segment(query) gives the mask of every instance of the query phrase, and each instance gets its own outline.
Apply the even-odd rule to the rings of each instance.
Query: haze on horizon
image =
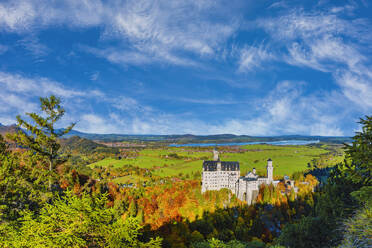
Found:
[[[15,123],[15,115],[39,111],[39,97],[54,94],[62,98],[67,113],[60,126],[77,121],[76,130],[89,133],[146,134],[232,134],[258,136],[297,135],[351,136],[360,128],[356,121],[372,112],[372,5],[367,1],[265,1],[160,0],[156,1],[134,0],[108,2],[97,0],[77,1],[69,0],[60,2],[37,0],[0,1],[0,123],[7,125]]]

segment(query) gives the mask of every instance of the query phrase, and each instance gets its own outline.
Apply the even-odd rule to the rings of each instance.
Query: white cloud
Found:
[[[347,71],[339,74],[341,75],[336,76],[336,80],[340,85],[345,96],[350,100],[358,104],[362,107],[367,110],[372,108],[372,78],[360,74]]]
[[[327,135],[342,135],[343,133],[337,125],[345,115],[341,112],[343,103],[338,102],[338,95],[304,96],[303,91],[307,84],[303,82],[284,81],[280,83],[261,100],[250,104],[261,115],[246,119],[227,119],[213,122],[196,119],[192,115],[172,114],[167,114],[145,105],[130,97],[124,96],[108,96],[98,90],[80,91],[72,89],[67,89],[57,82],[44,78],[29,78],[16,74],[0,72],[0,83],[3,89],[0,93],[0,119],[7,125],[15,114],[38,111],[36,96],[53,93],[67,99],[68,115],[63,123],[78,121],[77,129],[85,132],[106,133],[157,134],[180,134],[184,133],[203,134],[228,133],[256,135],[277,135],[285,133],[298,134]],[[99,115],[94,108],[88,106],[98,104],[104,108],[111,109],[107,115]],[[186,101],[204,104],[217,104],[212,98],[212,102],[198,101],[194,99],[180,99]],[[322,99],[335,99],[334,102],[323,103]],[[231,103],[222,101],[223,105]],[[345,78],[345,80],[352,80],[352,78]]]
[[[25,98],[16,94],[9,93],[8,91],[2,90],[0,93],[0,113],[4,113],[11,112],[15,109],[17,114],[21,113],[30,112],[37,110],[38,105],[28,99]],[[16,116],[12,116],[13,118]]]
[[[90,133],[99,133],[103,134],[112,133],[121,133],[121,130],[117,128],[117,126],[108,119],[105,118],[105,119],[97,115],[93,114],[83,114],[80,120],[79,120],[77,128],[82,131]]]
[[[197,119],[192,116],[179,114],[166,114],[154,109],[149,110],[143,114],[136,114],[132,115],[116,113],[110,113],[108,116],[88,115],[80,122],[77,128],[82,131],[109,133],[115,132],[134,134],[220,134],[224,133],[258,135],[271,135],[294,134],[312,135],[335,136],[342,136],[344,134],[339,125],[345,116],[343,103],[337,100],[339,95],[331,95],[324,93],[317,96],[304,96],[303,90],[309,85],[303,82],[285,81],[278,83],[277,87],[272,90],[262,99],[250,104],[251,107],[256,109],[259,115],[255,117],[249,118],[214,120],[203,120]],[[136,101],[130,100],[124,100],[129,107],[131,113],[140,104]],[[330,98],[330,102],[324,102],[321,100]]]
[[[26,77],[22,75],[5,72],[0,72],[0,119],[6,120],[7,125],[12,119],[12,123],[15,123],[15,116],[19,114],[23,115],[27,112],[37,112],[40,110],[39,105],[39,97],[45,97],[53,94],[62,98],[62,103],[64,107],[78,116],[80,115],[80,113],[76,114],[76,111],[83,111],[88,107],[81,103],[86,103],[86,100],[92,98],[101,99],[104,97],[102,92],[95,90],[82,90],[70,89],[64,86],[60,83],[43,77]],[[70,115],[65,118],[64,122],[77,120]]]
[[[215,105],[226,105],[239,104],[244,103],[235,100],[223,99],[219,99],[201,98],[194,98],[176,97],[178,98],[173,98],[173,100],[184,102],[192,103],[196,104]]]
[[[188,55],[197,55],[201,57],[211,56],[216,57],[223,47],[226,40],[234,34],[238,27],[238,17],[229,18],[224,13],[229,8],[224,3],[212,1],[176,0],[170,2],[165,0],[153,1],[140,0],[114,1],[109,2],[97,0],[77,1],[72,0],[62,1],[15,0],[0,3],[0,29],[7,32],[28,33],[54,25],[62,25],[73,28],[99,27],[103,30],[102,39],[118,39],[126,49],[110,49],[107,55],[107,48],[98,50],[91,50],[94,54],[105,58],[114,63],[131,64],[139,64],[162,61],[179,65],[193,65]],[[39,49],[30,43],[28,47],[34,51]]]
[[[10,92],[14,92],[24,94],[30,96],[44,96],[52,94],[66,98],[69,98],[79,96],[83,96],[90,93],[87,92],[70,90],[61,85],[61,84],[43,77],[27,78],[19,74],[13,74],[0,71],[0,85],[2,85],[4,90],[6,90]]]
[[[28,51],[34,56],[38,58],[46,56],[50,51],[50,49],[45,45],[41,43],[40,43],[38,38],[34,36],[31,36],[27,37],[18,41],[18,44],[24,48]]]
[[[144,52],[139,50],[132,50],[116,48],[113,47],[101,49],[85,46],[79,46],[81,50],[92,54],[98,57],[103,58],[107,60],[112,63],[126,66],[127,65],[140,65],[151,64],[155,62],[161,62],[165,61],[172,64],[178,65],[189,66],[194,66],[198,64],[190,59],[178,57],[171,54],[166,50],[161,51],[157,49],[156,53],[149,51]]]
[[[274,41],[287,49],[288,54],[276,55],[282,57],[284,62],[299,67],[308,67],[317,70],[329,73],[333,76],[334,80],[339,86],[341,91],[347,99],[358,105],[368,109],[372,107],[370,99],[372,94],[372,70],[368,69],[372,67],[372,61],[367,54],[372,54],[369,44],[372,43],[371,26],[368,21],[361,19],[347,20],[342,18],[337,15],[342,9],[333,9],[332,13],[316,11],[310,12],[305,12],[302,10],[295,10],[276,18],[268,18],[258,20],[257,24],[269,33]],[[345,7],[348,11],[352,11],[354,7]]]
[[[240,57],[238,62],[239,66],[239,71],[248,71],[261,67],[262,63],[265,62],[276,59],[276,57],[274,54],[270,53],[269,49],[261,45],[257,47],[251,46],[247,46],[244,48],[240,50]]]
[[[152,111],[152,108],[148,106],[144,106],[144,105],[138,103],[138,101],[130,97],[122,96],[116,98],[111,100],[106,100],[111,102],[114,108],[119,109],[117,110],[125,111],[131,114],[137,113],[144,113]]]
[[[92,73],[90,77],[90,80],[95,81],[99,78],[100,72],[97,71],[97,72]]]
[[[53,2],[55,1],[33,0],[14,0],[10,1],[3,1],[0,5],[0,28],[6,31],[11,32],[23,33],[46,27],[51,25],[62,24],[69,26],[82,27],[100,25],[104,16],[103,13],[106,10],[101,1],[96,0],[84,1],[76,1],[72,0]]]
[[[307,97],[303,95],[303,88],[307,85],[303,82],[284,81],[278,83],[277,87],[268,93],[263,99],[256,102],[253,106],[259,113],[259,116],[248,119],[235,119],[216,125],[209,127],[210,133],[227,133],[257,135],[270,135],[295,134],[333,136],[341,136],[344,134],[339,125],[344,115],[342,111],[335,114],[335,110],[343,110],[340,103],[329,106],[327,103],[323,104],[322,99],[333,96],[323,95]]]

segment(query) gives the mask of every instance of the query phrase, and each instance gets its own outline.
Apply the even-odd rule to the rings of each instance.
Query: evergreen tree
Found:
[[[7,151],[7,145],[2,135],[0,133],[0,155],[5,155]]]
[[[372,177],[371,173],[372,167],[372,116],[366,116],[365,120],[361,118],[359,123],[363,125],[362,132],[357,132],[353,138],[354,140],[352,145],[346,145],[346,157],[351,160],[351,163],[345,162],[345,168],[344,173],[353,184],[361,188],[352,194],[362,202],[365,202],[371,199],[370,198],[372,193]]]
[[[368,206],[371,202],[372,191],[371,186],[372,181],[371,177],[372,147],[372,117],[367,116],[366,119],[361,119],[360,123],[363,123],[362,132],[359,132],[354,136],[352,145],[347,145],[346,150],[347,158],[344,163],[337,164],[331,172],[326,185],[315,195],[316,202],[314,215],[301,218],[298,222],[286,225],[277,241],[279,243],[288,247],[331,247],[336,246],[343,242],[341,247],[370,247],[368,246],[352,246],[360,242],[358,239],[365,238],[366,231],[369,236],[372,230],[367,226],[371,224],[370,217],[371,215],[370,208],[366,207],[364,211],[359,211],[357,215],[352,220],[345,222],[350,224],[346,229],[346,234],[343,238],[342,228],[340,224],[350,217],[356,211],[358,206]]]
[[[44,98],[40,97],[41,109],[44,113],[45,117],[34,113],[26,113],[32,120],[34,124],[30,123],[23,119],[18,114],[17,119],[17,125],[26,131],[20,130],[14,134],[9,134],[8,138],[16,142],[20,146],[27,148],[39,155],[47,161],[49,173],[49,190],[51,190],[53,181],[52,179],[55,168],[61,161],[59,159],[59,153],[60,145],[57,139],[71,131],[75,124],[72,124],[66,128],[58,130],[55,127],[56,122],[62,118],[65,112],[65,111],[60,104],[61,102],[60,98],[56,97],[54,95]]]
[[[114,208],[106,208],[107,199],[107,195],[90,196],[84,193],[79,197],[75,195],[71,192],[67,192],[64,197],[58,197],[51,203],[46,204],[41,210],[39,215],[29,211],[25,212],[19,225],[0,225],[0,243],[1,247],[20,247],[25,248],[30,247],[74,247],[78,248],[89,247],[108,247],[112,248],[131,247],[151,247],[156,248],[161,246],[161,238],[151,239],[147,242],[142,242],[138,239],[141,232],[141,227],[134,217],[125,219],[115,217]]]
[[[40,181],[43,175],[37,167],[37,160],[38,158],[28,153],[13,153],[9,151],[3,138],[0,134],[0,223],[3,221],[12,221],[18,218],[20,213],[21,212],[27,209],[36,210],[39,206],[47,197],[45,197],[46,189]]]

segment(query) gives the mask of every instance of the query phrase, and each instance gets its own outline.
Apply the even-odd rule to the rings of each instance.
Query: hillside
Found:
[[[77,151],[77,152],[85,154],[94,152],[97,148],[106,148],[108,147],[102,144],[99,144],[91,140],[83,138],[77,136],[73,136],[73,137],[62,139],[60,141],[62,147],[62,151]]]
[[[190,134],[178,135],[140,135],[118,134],[105,134],[85,133],[74,130],[65,136],[66,137],[78,136],[80,137],[92,140],[111,141],[117,141],[115,142],[126,141],[151,142],[152,141],[168,143],[186,144],[187,143],[216,143],[239,142],[267,142],[271,141],[294,140],[319,140],[320,142],[335,143],[339,144],[343,143],[347,143],[351,142],[351,138],[349,137],[316,136],[289,135],[277,136],[267,136],[263,137],[257,136],[239,135],[229,134],[207,135],[194,135]]]
[[[244,142],[265,142],[289,140],[318,140],[322,142],[339,144],[352,142],[350,137],[315,136],[292,135],[272,136],[256,136],[240,135],[228,134],[206,135],[195,135],[191,134],[175,135],[158,135],[148,134],[144,135],[126,134],[108,134],[86,133],[75,130],[63,136],[66,139],[76,136],[86,139],[109,142],[119,142],[123,141],[140,142],[160,142],[168,144],[173,143],[179,144],[196,143],[220,143],[237,142],[235,143]],[[8,132],[14,132],[19,129],[15,124],[7,126],[5,126],[0,123],[0,134],[4,134]]]
[[[18,131],[19,129],[15,124],[7,126],[3,125],[0,122],[0,134],[4,136],[8,133],[14,133]]]

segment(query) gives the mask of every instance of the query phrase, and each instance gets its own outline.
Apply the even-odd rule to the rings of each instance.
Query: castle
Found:
[[[225,161],[220,161],[219,154],[220,153],[216,150],[213,151],[214,157],[212,161],[203,161],[202,184],[202,193],[208,190],[219,190],[223,188],[230,189],[240,200],[245,201],[250,204],[255,200],[258,194],[260,184],[272,184],[275,186],[280,182],[273,180],[273,166],[271,158],[267,160],[267,177],[258,177],[255,169],[254,169],[241,178],[240,173],[240,169],[239,162]]]

